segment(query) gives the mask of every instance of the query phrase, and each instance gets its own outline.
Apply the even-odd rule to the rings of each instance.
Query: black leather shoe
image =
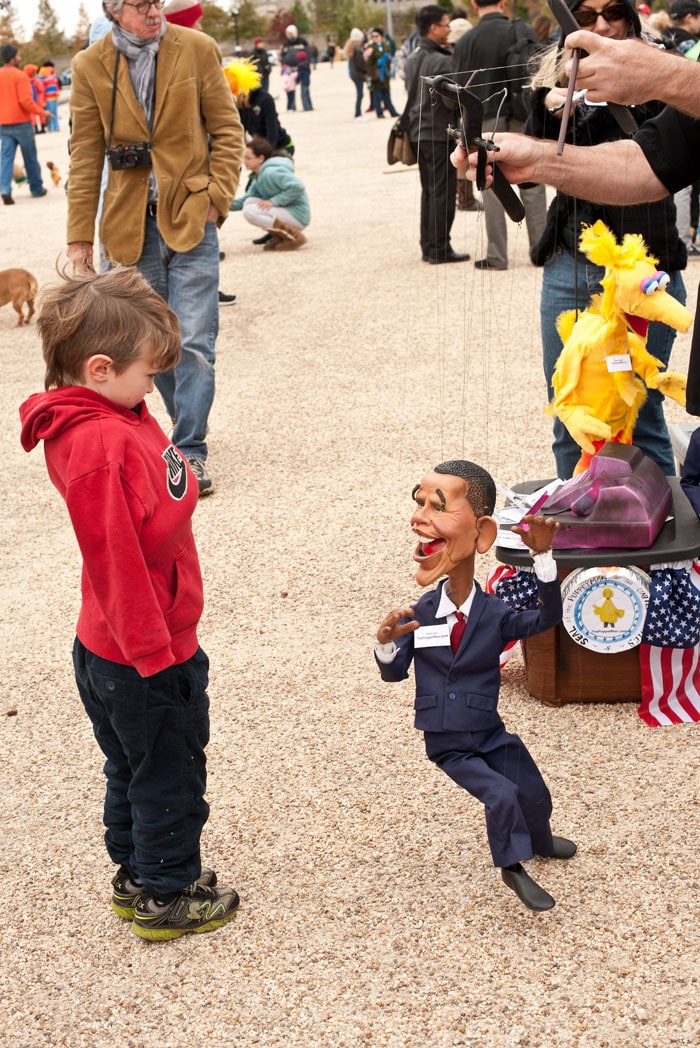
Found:
[[[423,260],[433,265],[447,263],[462,262],[470,260],[471,256],[466,253],[458,253],[452,250],[450,250],[440,257],[423,256]]]
[[[577,853],[577,847],[575,843],[563,837],[552,836],[553,848],[552,858],[566,860],[571,858]]]
[[[475,268],[479,270],[506,270],[508,266],[498,266],[493,264],[488,261],[489,260],[485,258],[475,261]]]
[[[274,235],[270,233],[266,233],[261,236],[253,240],[252,243],[256,245],[263,245],[268,243],[275,239]]]
[[[220,305],[231,305],[235,303],[236,299],[236,295],[230,295],[220,291],[218,293],[218,300]]]
[[[2,200],[5,205],[14,205],[15,202],[13,198],[10,194],[2,194]]]
[[[555,900],[527,874],[522,865],[518,863],[513,867],[501,869],[502,878],[505,884],[514,891],[524,905],[534,911],[541,912],[551,909],[555,904]]]

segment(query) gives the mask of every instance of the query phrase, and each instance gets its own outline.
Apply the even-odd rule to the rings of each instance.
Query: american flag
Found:
[[[496,595],[513,609],[518,611],[536,607],[539,599],[536,577],[533,569],[524,569],[518,570],[511,566],[500,564],[489,571],[485,586],[486,592]],[[499,664],[502,669],[514,653],[518,641],[509,642],[500,654]]]
[[[700,721],[700,562],[696,561],[689,566],[672,566],[652,569],[649,602],[640,649],[642,700],[638,710],[639,717],[652,727]]]

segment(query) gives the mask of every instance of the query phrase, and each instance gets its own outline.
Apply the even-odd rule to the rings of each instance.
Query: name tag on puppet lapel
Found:
[[[632,370],[631,358],[629,354],[612,354],[606,357],[606,362],[608,373],[630,371]]]
[[[450,645],[450,633],[447,623],[420,627],[414,632],[414,647],[419,648]]]

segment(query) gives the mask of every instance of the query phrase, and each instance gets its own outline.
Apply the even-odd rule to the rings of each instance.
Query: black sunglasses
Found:
[[[584,27],[590,27],[594,25],[599,17],[603,17],[607,23],[611,23],[628,18],[629,12],[629,8],[624,3],[618,3],[609,6],[598,12],[583,8],[579,8],[572,13],[579,26]]]

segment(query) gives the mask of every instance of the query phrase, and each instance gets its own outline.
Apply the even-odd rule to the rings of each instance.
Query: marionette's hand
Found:
[[[551,549],[553,535],[560,529],[560,524],[550,517],[546,519],[541,515],[526,514],[520,525],[513,526],[512,531],[519,535],[524,543],[534,554],[546,552]]]
[[[414,610],[409,606],[392,610],[381,623],[376,634],[377,642],[381,644],[388,644],[409,632],[414,631],[419,628],[419,622],[415,621],[399,624],[399,620],[406,618],[414,618]]]
[[[686,400],[686,391],[687,379],[683,374],[674,372],[661,372],[654,376],[649,376],[646,381],[647,388],[655,389],[664,395],[668,396],[678,402],[681,406],[685,406]]]
[[[593,439],[602,440],[609,440],[612,435],[610,426],[603,422],[590,412],[586,406],[576,406],[569,408],[557,408],[555,405],[554,412],[566,427],[571,436],[582,449],[590,454],[594,454],[596,450],[592,442]]]

